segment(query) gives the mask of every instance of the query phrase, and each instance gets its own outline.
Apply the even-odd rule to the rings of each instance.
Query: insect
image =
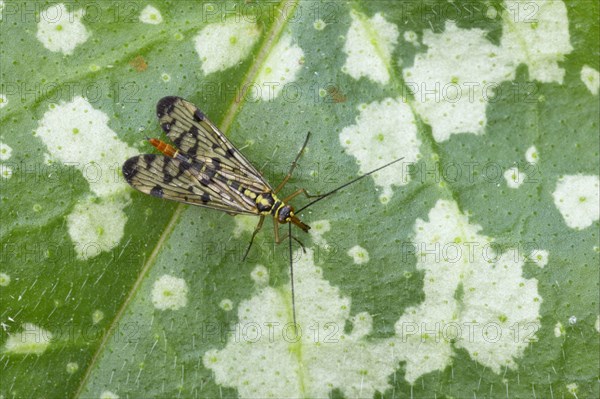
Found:
[[[220,210],[233,215],[242,214],[259,216],[259,220],[251,238],[243,259],[247,256],[257,233],[262,227],[265,218],[271,216],[273,221],[275,241],[280,244],[279,224],[289,224],[288,237],[304,245],[290,233],[292,223],[307,233],[310,227],[299,219],[288,201],[301,194],[314,199],[298,211],[303,210],[345,187],[402,159],[398,159],[360,176],[323,195],[311,195],[304,189],[299,189],[281,200],[277,194],[289,180],[309,140],[309,134],[281,183],[274,190],[260,173],[208,118],[193,104],[179,97],[169,96],[158,101],[156,110],[160,125],[174,145],[149,137],[148,142],[163,154],[143,154],[128,159],[122,166],[123,176],[132,187],[144,193],[157,197],[194,205]],[[290,274],[295,325],[295,313],[292,258],[290,255]]]

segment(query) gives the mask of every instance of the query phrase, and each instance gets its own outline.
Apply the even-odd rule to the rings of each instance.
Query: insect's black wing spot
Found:
[[[164,194],[163,192],[163,188],[162,187],[157,185],[158,186],[153,187],[150,192],[150,195],[157,197],[162,198]]]
[[[171,129],[171,123],[169,122],[165,122],[161,124],[161,127],[165,133],[169,133]]]
[[[166,115],[170,114],[173,110],[176,104],[181,98],[174,96],[167,96],[158,101],[156,109],[157,116],[159,119]]]
[[[137,167],[139,157],[134,157],[130,158],[123,164],[122,169],[122,173],[127,182],[130,184],[137,173],[138,172]]]
[[[146,163],[146,166],[147,168],[151,167],[152,164],[156,157],[154,154],[146,154],[142,155],[143,158]]]
[[[205,118],[205,114],[197,108],[196,109],[194,112],[194,119],[198,122],[200,122],[204,120]]]

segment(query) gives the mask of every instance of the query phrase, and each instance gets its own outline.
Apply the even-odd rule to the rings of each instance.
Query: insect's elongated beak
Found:
[[[309,232],[308,231],[310,228],[311,227],[307,225],[302,222],[298,217],[294,216],[291,219],[291,223],[292,223],[300,228],[305,232]]]

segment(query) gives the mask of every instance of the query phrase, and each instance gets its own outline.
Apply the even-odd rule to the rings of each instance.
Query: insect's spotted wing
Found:
[[[268,192],[273,190],[255,168],[229,141],[225,136],[195,105],[179,97],[169,96],[161,99],[157,105],[157,114],[161,127],[179,150],[200,162],[212,165],[218,174],[224,178],[238,183],[257,192]]]
[[[256,204],[221,180],[209,180],[207,175],[200,170],[196,165],[162,155],[146,154],[133,157],[127,160],[122,167],[123,174],[127,182],[136,189],[142,192],[153,196],[220,210],[233,214],[257,214]]]

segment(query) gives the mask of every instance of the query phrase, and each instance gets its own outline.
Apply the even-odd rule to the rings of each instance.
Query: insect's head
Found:
[[[285,205],[279,210],[278,217],[278,222],[283,224],[288,223],[293,223],[307,233],[310,227],[302,222],[299,218],[294,215],[294,211],[293,207],[289,205]]]

